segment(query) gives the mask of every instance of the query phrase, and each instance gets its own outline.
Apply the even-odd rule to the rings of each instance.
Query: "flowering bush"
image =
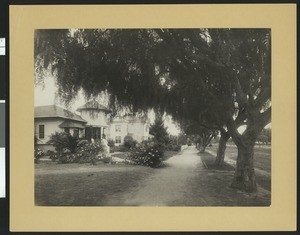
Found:
[[[98,142],[94,143],[84,142],[80,144],[75,153],[70,152],[68,149],[63,149],[63,151],[54,155],[53,154],[50,158],[54,161],[58,160],[58,163],[63,163],[61,164],[68,163],[89,163],[96,164],[96,163],[98,156],[103,150],[101,146]]]
[[[34,150],[34,159],[35,163],[39,163],[38,162],[40,158],[41,157],[45,155],[45,154],[41,149],[37,148],[35,149]]]
[[[161,159],[163,156],[164,152],[162,148],[152,142],[148,142],[146,141],[142,143],[131,149],[131,151],[129,155],[129,160],[134,164],[152,167],[160,167],[162,162]]]

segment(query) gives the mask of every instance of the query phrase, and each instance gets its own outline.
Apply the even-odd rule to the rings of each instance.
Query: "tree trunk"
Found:
[[[205,144],[202,142],[199,148],[200,153],[204,153],[206,148]]]
[[[243,141],[243,144],[239,143],[237,145],[238,151],[238,155],[236,164],[236,168],[234,176],[234,179],[231,185],[231,187],[236,188],[247,191],[248,192],[256,192],[257,190],[254,167],[253,163],[254,147],[254,142]]]
[[[226,148],[226,144],[230,136],[228,132],[221,132],[221,136],[219,142],[215,164],[216,165],[220,166],[224,164],[225,152]]]

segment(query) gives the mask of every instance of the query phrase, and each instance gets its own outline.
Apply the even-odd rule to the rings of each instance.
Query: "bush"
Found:
[[[138,165],[147,166],[155,168],[156,167],[160,167],[162,163],[161,159],[162,159],[164,152],[163,148],[153,142],[144,141],[131,150],[130,155],[129,153],[129,158],[133,163]]]
[[[130,149],[136,147],[137,141],[133,140],[133,137],[132,136],[128,136],[128,135],[124,137],[124,146]]]
[[[114,152],[128,152],[128,148],[122,145],[120,146],[115,146],[111,148],[111,153]]]
[[[49,157],[54,161],[59,161],[57,162],[63,164],[70,163],[89,163],[96,164],[96,162],[98,158],[98,156],[103,150],[100,144],[96,143],[82,142],[78,148],[77,149],[76,153],[72,153],[69,149],[64,149],[56,154]]]
[[[34,162],[37,163],[38,163],[40,158],[46,154],[41,150],[42,149],[37,148],[35,149],[34,150]]]
[[[44,154],[48,156],[49,156],[57,154],[55,152],[51,150],[46,150],[48,151]]]
[[[65,149],[71,150],[70,151],[71,153],[75,153],[77,149],[78,145],[78,144],[80,141],[78,137],[70,135],[70,134],[63,132],[56,132],[50,136],[50,141],[49,139],[48,144],[52,144],[55,148],[56,151],[60,153],[61,152]]]
[[[108,139],[108,146],[111,148],[115,146],[115,141],[112,139]]]
[[[78,143],[78,147],[81,147],[86,145],[89,144],[88,140],[84,139],[80,140]]]

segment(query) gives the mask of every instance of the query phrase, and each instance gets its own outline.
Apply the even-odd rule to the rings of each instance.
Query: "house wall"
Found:
[[[37,136],[39,140],[38,143],[40,145],[46,145],[50,138],[50,136],[56,132],[60,132],[64,131],[64,128],[60,128],[59,125],[65,121],[65,120],[66,119],[53,117],[54,118],[35,118],[34,125],[35,130],[34,131],[36,138]],[[44,125],[44,138],[42,139],[39,138],[39,125]],[[84,129],[79,129],[79,137],[83,137],[84,135]],[[70,134],[73,135],[76,128],[70,128]]]
[[[149,128],[146,128],[147,124],[140,122],[135,122],[133,123],[128,123],[128,134],[131,135],[132,135],[133,139],[139,142],[144,141],[142,140],[147,140],[149,136]]]
[[[120,144],[116,143],[117,146],[119,145],[123,145],[124,143],[124,137],[127,136],[128,132],[127,128],[127,123],[125,122],[114,122],[110,124],[109,129],[109,138],[114,140],[116,142],[116,137],[119,136],[121,137],[121,142]],[[121,128],[121,130],[120,132],[116,131],[116,126],[118,126],[118,124]]]
[[[119,122],[114,122],[110,124],[109,129],[109,138],[114,140],[116,142],[116,138],[117,136],[121,136],[121,143],[115,145],[123,145],[124,143],[124,137],[128,135],[132,136],[135,141],[140,142],[149,138],[149,128],[146,128],[147,124],[140,122],[123,122],[117,121]],[[116,131],[116,125],[118,125],[121,127],[121,131],[119,132]]]
[[[108,120],[106,116],[105,112],[97,110],[81,110],[80,112],[83,119],[87,121],[87,123],[86,125],[100,126],[104,126],[107,127],[108,125]]]
[[[58,126],[65,120],[62,118],[35,118],[34,124],[35,128],[35,136],[37,136],[39,140],[38,144],[46,144],[49,140],[50,135],[54,133],[57,132],[55,131],[60,132],[64,130]],[[44,125],[44,139],[39,139],[39,125]]]

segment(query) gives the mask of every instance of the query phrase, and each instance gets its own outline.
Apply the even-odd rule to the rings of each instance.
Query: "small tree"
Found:
[[[154,136],[154,140],[157,144],[163,148],[164,148],[168,145],[169,141],[169,135],[167,131],[167,127],[164,126],[164,121],[161,115],[157,113],[156,118],[154,124],[150,126],[149,133]]]

